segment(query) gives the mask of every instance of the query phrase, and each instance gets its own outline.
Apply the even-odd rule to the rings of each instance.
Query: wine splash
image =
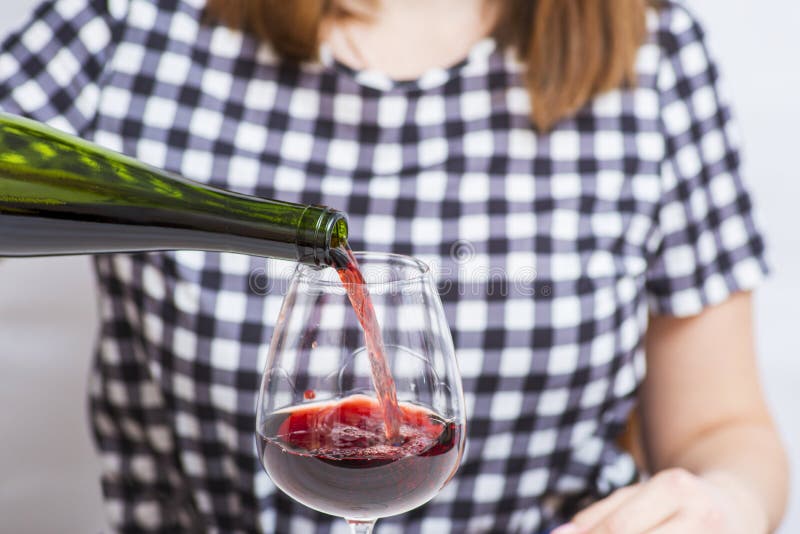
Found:
[[[463,430],[458,424],[422,407],[406,404],[399,405],[400,424],[400,444],[390,443],[385,434],[381,408],[375,400],[364,395],[354,395],[335,402],[310,404],[271,414],[258,430],[258,444],[261,461],[274,481],[296,499],[319,510],[338,515],[371,518],[402,513],[429,500],[452,475],[458,464],[460,435]]]
[[[402,416],[397,400],[395,384],[390,371],[378,321],[366,284],[355,256],[345,241],[344,243],[330,251],[333,264],[348,294],[349,300],[364,331],[367,350],[372,373],[373,382],[383,414],[386,436],[391,443],[401,443],[400,427]]]

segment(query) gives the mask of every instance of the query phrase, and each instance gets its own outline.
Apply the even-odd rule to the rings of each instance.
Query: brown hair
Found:
[[[500,12],[494,35],[500,45],[513,47],[526,66],[526,82],[532,102],[532,121],[539,129],[547,130],[558,120],[573,113],[596,95],[615,88],[635,83],[634,63],[637,52],[645,36],[645,16],[646,0],[500,0],[497,5]],[[238,28],[267,40],[281,56],[291,60],[312,60],[318,51],[321,24],[326,17],[347,16],[363,16],[374,1],[358,0],[207,0],[208,15],[230,26]]]

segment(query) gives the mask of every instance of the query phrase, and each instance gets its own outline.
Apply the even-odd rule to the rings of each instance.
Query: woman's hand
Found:
[[[696,476],[683,469],[666,469],[646,482],[621,489],[577,514],[570,523],[555,530],[552,534],[761,534],[767,533],[767,517],[748,490],[737,480],[721,472],[702,477]]]
[[[644,468],[657,474],[644,483],[620,490],[576,515],[569,524],[551,534],[765,534],[779,524],[786,501],[788,464],[779,436],[771,419],[758,382],[758,370],[753,333],[752,298],[749,293],[738,293],[724,302],[691,317],[650,316],[646,338],[647,376],[639,392]]]

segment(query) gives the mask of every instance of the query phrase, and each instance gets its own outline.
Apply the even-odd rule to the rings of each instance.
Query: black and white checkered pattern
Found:
[[[649,312],[687,316],[757,284],[765,272],[762,241],[753,224],[749,197],[741,182],[735,137],[698,24],[676,3],[649,14],[650,39],[638,55],[638,87],[603,94],[547,135],[537,135],[529,124],[529,103],[518,62],[488,40],[478,44],[463,63],[407,83],[393,83],[376,72],[354,72],[322,53],[323,62],[296,66],[280,63],[268,47],[231,30],[201,25],[202,0],[63,0],[42,4],[31,23],[5,41],[0,54],[0,108],[41,120],[193,179],[252,194],[337,207],[349,212],[354,248],[412,254],[430,262],[437,272],[464,379],[469,419],[468,448],[460,474],[432,503],[403,516],[379,521],[378,532],[540,532],[557,523],[579,506],[635,479],[635,467],[616,442],[645,370],[641,342]],[[306,509],[276,490],[257,462],[253,440],[256,393],[288,266],[239,255],[183,251],[97,257],[103,321],[90,397],[95,434],[104,462],[103,488],[111,522],[123,532],[344,532],[344,523]]]

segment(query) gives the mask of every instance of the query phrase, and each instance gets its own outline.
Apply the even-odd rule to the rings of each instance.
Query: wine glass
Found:
[[[258,401],[256,435],[261,463],[277,487],[302,504],[319,511],[345,518],[355,534],[370,533],[377,519],[406,512],[431,500],[455,474],[462,456],[465,439],[465,413],[463,393],[452,340],[437,290],[427,265],[416,259],[395,254],[353,253],[364,277],[365,284],[342,283],[336,269],[299,265],[293,275],[274,331]],[[368,343],[350,299],[367,293],[375,311],[380,337]],[[373,372],[381,373],[381,357],[392,377],[373,377]],[[370,304],[356,302],[356,309],[364,311]],[[384,418],[394,413],[396,424]],[[385,390],[380,397],[376,392],[376,385]]]

